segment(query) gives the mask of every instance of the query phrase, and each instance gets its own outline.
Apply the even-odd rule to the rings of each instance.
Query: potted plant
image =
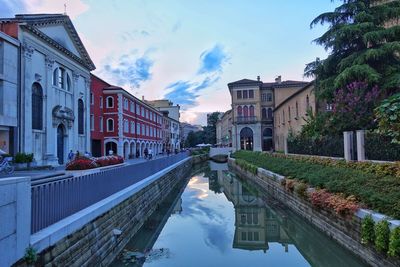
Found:
[[[14,163],[16,164],[16,168],[19,169],[23,169],[27,168],[26,154],[24,153],[17,153],[15,156]]]
[[[31,154],[26,154],[25,156],[25,160],[27,164],[28,169],[29,168],[31,167],[31,163],[33,162],[34,157],[33,153],[29,153]]]

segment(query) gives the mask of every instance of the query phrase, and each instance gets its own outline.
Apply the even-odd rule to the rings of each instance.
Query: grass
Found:
[[[246,161],[249,163],[282,175],[303,181],[314,187],[324,188],[333,193],[343,193],[346,195],[353,195],[363,204],[370,208],[400,220],[400,178],[389,175],[379,175],[352,168],[348,168],[343,164],[336,166],[332,166],[310,162],[288,157],[278,157],[257,152],[239,151],[234,154],[235,158]]]

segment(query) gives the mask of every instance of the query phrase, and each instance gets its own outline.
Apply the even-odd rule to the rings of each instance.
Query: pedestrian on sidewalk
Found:
[[[149,154],[149,160],[151,160],[153,156],[153,153],[151,147],[148,152]]]
[[[148,157],[148,152],[149,152],[147,148],[144,149],[144,154],[146,160]]]

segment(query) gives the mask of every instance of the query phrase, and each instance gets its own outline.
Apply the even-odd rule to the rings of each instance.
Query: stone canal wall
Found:
[[[107,209],[97,217],[84,225],[83,227],[52,245],[39,252],[36,266],[105,266],[111,263],[112,261],[153,212],[157,209],[157,207],[178,183],[178,182],[187,177],[191,170],[195,159],[189,158],[164,171],[154,175],[146,179],[147,181],[140,182],[112,196],[113,198],[105,199],[113,206]],[[100,204],[93,208],[100,209],[106,205]],[[24,266],[26,262],[18,262],[16,266]],[[125,199],[119,202],[121,195],[125,195]],[[37,243],[35,247],[43,247],[43,245]],[[72,216],[79,216],[83,214],[76,214]],[[60,231],[55,231],[55,234],[60,233]],[[196,162],[201,160],[196,158]]]
[[[370,265],[378,267],[385,266],[389,267],[400,266],[400,261],[388,258],[369,247],[362,245],[360,241],[361,231],[361,220],[357,215],[349,219],[343,219],[330,212],[323,210],[315,209],[310,202],[306,201],[295,193],[287,191],[280,183],[277,175],[263,169],[259,168],[256,175],[242,169],[235,163],[234,159],[229,159],[229,166],[243,178],[248,179],[260,186],[262,190],[285,205],[311,223],[340,244],[354,253]]]

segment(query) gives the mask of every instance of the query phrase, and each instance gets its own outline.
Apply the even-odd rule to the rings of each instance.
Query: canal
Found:
[[[280,203],[260,192],[256,186],[242,180],[233,173],[229,171],[226,165],[210,163],[199,167],[173,191],[137,234],[133,237],[111,266],[172,266],[176,267],[197,266],[286,266],[318,266],[347,267],[367,266],[355,256],[308,223],[292,212]]]

